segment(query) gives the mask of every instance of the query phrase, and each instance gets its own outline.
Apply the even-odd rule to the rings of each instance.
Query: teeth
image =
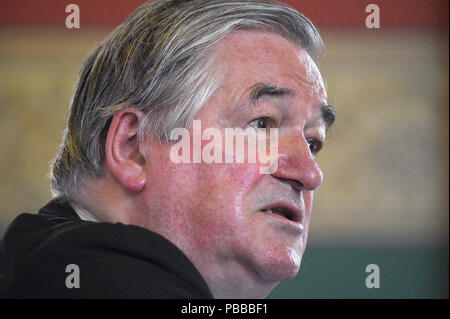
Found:
[[[267,213],[273,213],[272,209],[267,209],[269,210],[266,210]]]

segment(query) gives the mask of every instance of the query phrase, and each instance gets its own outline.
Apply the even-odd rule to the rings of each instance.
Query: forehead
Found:
[[[240,30],[232,33],[220,41],[215,48],[214,55],[219,77],[224,88],[233,91],[228,93],[237,100],[245,91],[256,83],[271,83],[279,87],[285,87],[290,89],[300,98],[306,99],[310,102],[317,104],[326,102],[326,92],[321,75],[315,63],[304,49],[281,36],[270,32],[247,30]]]

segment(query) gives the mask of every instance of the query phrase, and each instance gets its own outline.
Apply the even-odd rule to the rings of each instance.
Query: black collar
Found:
[[[61,218],[64,219],[80,219],[76,212],[74,210],[70,205],[67,199],[63,198],[55,198],[52,200],[38,211],[38,214],[43,215],[48,215]]]

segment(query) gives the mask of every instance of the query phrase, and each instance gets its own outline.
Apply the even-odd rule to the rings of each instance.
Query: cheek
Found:
[[[197,205],[204,205],[212,211],[216,217],[223,218],[229,218],[233,216],[245,216],[246,199],[249,192],[253,189],[260,179],[259,168],[256,164],[210,164],[204,166],[199,175],[199,182],[201,186],[197,190],[198,192],[193,200],[199,203]]]
[[[197,185],[197,193],[192,195],[192,200],[195,204],[191,215],[192,219],[188,222],[196,228],[195,235],[195,241],[198,247],[204,249],[213,248],[214,250],[218,246],[225,245],[231,241],[235,241],[243,232],[250,214],[247,203],[248,195],[257,183],[260,177],[258,165],[242,164],[209,164],[199,171],[200,188]]]

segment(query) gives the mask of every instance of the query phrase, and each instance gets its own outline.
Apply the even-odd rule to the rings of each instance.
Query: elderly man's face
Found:
[[[293,277],[297,274],[306,244],[313,200],[313,191],[319,187],[322,181],[322,173],[314,158],[325,138],[326,129],[321,110],[326,101],[326,93],[321,76],[315,64],[305,50],[275,34],[244,30],[235,32],[219,42],[215,52],[217,72],[221,81],[220,87],[196,116],[203,130],[209,127],[217,128],[224,132],[225,128],[278,128],[278,168],[271,174],[260,174],[260,163],[219,163],[175,164],[170,159],[170,150],[173,144],[162,145],[149,150],[146,172],[148,176],[144,194],[149,210],[147,223],[149,228],[161,233],[174,243],[203,271],[215,272],[218,278],[237,278],[244,274],[263,281],[274,282]],[[255,88],[271,87],[269,90],[261,90],[255,95]],[[204,146],[209,141],[202,141]]]

